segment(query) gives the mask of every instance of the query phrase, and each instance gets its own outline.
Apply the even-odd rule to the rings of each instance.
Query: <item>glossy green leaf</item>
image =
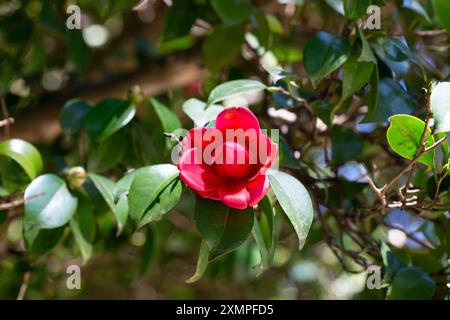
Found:
[[[233,209],[225,205],[219,201],[215,201],[199,197],[197,199],[194,219],[197,228],[202,237],[207,243],[210,250],[209,257],[210,261],[237,248],[248,239],[254,224],[254,215],[252,207],[244,210]]]
[[[430,103],[435,123],[435,133],[444,132],[450,132],[450,82],[441,82],[436,85],[432,90],[430,99]]]
[[[211,5],[215,11],[224,23],[229,24],[237,24],[249,19],[251,13],[252,7],[248,0],[230,0],[226,1],[220,0],[211,0]]]
[[[160,220],[162,216],[172,209],[176,205],[180,199],[182,191],[181,181],[177,178],[179,173],[176,166],[169,164],[161,164],[140,169],[134,176],[132,180],[128,197],[129,201],[129,209],[131,218],[134,220],[139,228],[148,223]]]
[[[222,25],[217,26],[209,33],[204,42],[202,52],[204,61],[209,70],[216,72],[220,71],[221,69],[230,64],[240,55],[241,47],[244,42],[245,36],[245,28],[241,25],[234,25],[232,26]],[[223,48],[226,42],[226,50]]]
[[[304,51],[304,65],[312,84],[315,89],[321,80],[341,66],[347,59],[350,53],[350,46],[346,38],[338,37],[326,32],[317,32],[306,44]]]
[[[213,104],[238,95],[246,93],[257,92],[265,90],[266,86],[262,83],[256,80],[235,80],[226,82],[214,88],[211,92],[208,98],[208,103],[207,101],[208,106]]]
[[[386,298],[389,300],[430,300],[433,296],[436,289],[436,284],[430,277],[430,276],[421,269],[417,267],[405,267],[397,272],[395,277],[388,291]]]
[[[65,103],[60,113],[60,124],[63,130],[68,131],[71,133],[77,133],[82,129],[83,125],[83,121],[85,116],[91,109],[90,104],[83,100],[79,99],[72,99]]]
[[[91,138],[103,141],[128,124],[134,117],[136,110],[134,105],[128,101],[117,99],[107,99],[100,102],[89,111],[85,117],[84,124],[84,128]]]
[[[345,16],[349,19],[352,20],[358,19],[366,15],[367,11],[367,8],[371,5],[371,1],[369,0],[343,0]]]
[[[191,98],[184,103],[182,107],[185,114],[188,115],[191,120],[193,120],[195,127],[201,127],[208,123],[216,118],[218,114],[223,108],[222,106],[218,105],[211,105],[206,108],[207,104],[195,98]]]
[[[364,121],[371,122],[384,122],[388,120],[390,116],[397,114],[411,114],[417,107],[417,101],[412,98],[408,93],[404,91],[400,84],[389,78],[384,78],[379,81],[377,104],[373,103],[369,107],[369,112]]]
[[[271,188],[285,213],[293,226],[299,241],[299,250],[303,247],[313,220],[313,205],[309,193],[301,183],[295,178],[281,171],[276,171],[271,169],[268,174]]]
[[[152,98],[151,97],[150,101],[162,125],[164,131],[167,132],[173,132],[177,129],[182,128],[182,125],[178,117],[173,111],[163,104],[157,100]]]
[[[335,125],[331,128],[330,133],[332,145],[332,159],[333,163],[337,164],[341,164],[345,162],[353,159],[359,155],[363,151],[364,142],[360,136],[351,130],[341,126]]]
[[[40,172],[42,170],[43,164],[41,156],[38,150],[34,146],[27,142],[19,139],[13,139],[0,142],[0,156],[6,156],[12,159],[20,165],[24,170],[27,174],[30,179],[34,179]]]
[[[413,116],[407,115],[396,115],[389,118],[390,125],[387,131],[387,138],[389,145],[394,152],[411,161],[416,155],[418,150],[419,150],[421,138],[425,128],[425,122]],[[434,167],[434,150],[432,150],[422,156],[417,161],[430,167]],[[431,134],[431,131],[428,127],[425,143],[425,147],[431,146],[434,142],[434,138]]]
[[[98,144],[91,145],[88,154],[88,170],[92,172],[100,172],[105,171],[117,165],[123,158],[126,152],[129,145],[129,141],[123,131],[120,131]]]
[[[343,86],[341,100],[342,101],[353,95],[356,92],[362,89],[369,81],[375,65],[371,62],[360,62],[359,60],[360,56],[359,49],[355,48],[352,52],[348,59],[343,66],[343,73],[342,78]]]
[[[207,244],[206,241],[202,241],[201,244],[199,252],[197,264],[195,272],[190,278],[186,280],[186,283],[193,283],[199,280],[203,275],[206,270],[209,263],[208,256],[209,258],[209,249]]]
[[[114,196],[113,192],[115,187],[115,183],[111,180],[105,177],[96,174],[90,173],[89,177],[92,181],[97,189],[100,193],[108,206],[114,215],[116,219],[117,223],[117,234],[121,233],[125,225],[128,218],[128,211],[124,209],[122,202],[120,207],[117,206],[114,201]]]
[[[60,227],[68,223],[75,212],[77,207],[77,199],[71,195],[64,180],[53,174],[44,174],[33,180],[26,190],[24,195],[25,203],[24,228],[29,229],[51,229]]]

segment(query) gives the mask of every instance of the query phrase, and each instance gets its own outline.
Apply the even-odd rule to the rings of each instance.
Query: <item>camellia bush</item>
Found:
[[[449,63],[450,2],[446,0],[254,0],[101,1],[13,1],[0,4],[0,80],[2,137],[0,143],[0,298],[306,298],[449,299],[450,255],[450,100]],[[81,285],[69,286],[70,266],[80,267]],[[79,19],[80,27],[69,28],[69,22]]]

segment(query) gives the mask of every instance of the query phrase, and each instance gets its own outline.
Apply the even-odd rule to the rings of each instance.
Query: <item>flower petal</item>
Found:
[[[208,145],[215,141],[217,136],[222,136],[222,133],[218,130],[214,128],[197,127],[190,130],[187,135],[183,138],[182,143],[182,151],[184,152],[192,148],[196,148],[204,150]]]
[[[253,180],[249,183],[247,184],[246,189],[250,196],[249,202],[249,206],[254,206],[259,203],[259,202],[267,193],[269,189],[269,180],[266,174],[260,174]]]
[[[224,180],[220,177],[207,165],[203,162],[201,150],[196,148],[192,148],[184,152],[181,156],[178,163],[178,168],[180,172],[180,179],[190,187],[190,188],[200,192],[207,193],[218,189],[222,185]]]
[[[248,203],[250,199],[250,195],[245,187],[242,183],[237,183],[231,184],[224,185],[218,190],[218,194],[222,202],[226,205],[232,208],[239,209],[245,209],[248,207]]]
[[[258,133],[260,132],[260,128],[258,120],[254,114],[247,108],[238,106],[239,107],[230,107],[222,110],[217,116],[215,124],[216,128],[223,132],[224,132],[228,129],[243,129],[244,131],[248,129],[254,129]]]

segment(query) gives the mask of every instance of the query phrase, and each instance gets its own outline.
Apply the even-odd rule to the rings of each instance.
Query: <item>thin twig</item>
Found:
[[[20,288],[19,292],[17,296],[17,300],[23,300],[26,294],[31,276],[31,272],[30,271],[26,271],[24,275],[22,284]]]

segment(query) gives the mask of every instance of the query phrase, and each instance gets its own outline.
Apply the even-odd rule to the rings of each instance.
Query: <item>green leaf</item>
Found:
[[[433,297],[436,287],[435,282],[421,269],[417,267],[406,267],[398,271],[388,291],[386,298],[389,300],[428,300]]]
[[[254,216],[252,207],[244,210],[239,210],[231,208],[218,201],[209,200],[198,196],[197,200],[194,219],[197,228],[202,237],[207,243],[210,250],[209,257],[210,261],[237,248],[248,239],[254,224]]]
[[[450,2],[446,0],[433,0],[434,10],[437,22],[443,27],[450,33],[450,15],[448,14],[450,11]]]
[[[425,122],[411,115],[396,115],[389,118],[390,125],[387,131],[387,138],[389,145],[392,149],[395,152],[406,159],[411,160],[415,157],[420,147],[421,138],[425,128]],[[434,165],[434,150],[428,152],[419,158],[418,162],[422,163],[432,168]],[[431,131],[428,127],[425,142],[425,147],[431,146],[434,142],[434,138],[431,133]]]
[[[189,33],[196,18],[195,5],[193,1],[179,0],[173,0],[172,6],[169,9],[164,20],[164,24],[163,37],[164,41],[169,40],[183,36]]]
[[[66,39],[68,48],[67,53],[69,58],[73,63],[79,71],[81,71],[87,68],[91,62],[92,58],[91,50],[85,42],[83,38],[82,31],[75,29],[73,30],[67,30],[66,35]]]
[[[79,199],[79,205],[77,211],[70,221],[70,227],[75,240],[77,244],[80,249],[81,254],[83,258],[83,263],[85,263],[91,258],[93,251],[93,243],[95,236],[96,226],[96,222],[95,217],[90,207],[89,203],[85,200]]]
[[[450,82],[441,82],[436,85],[432,90],[430,99],[430,103],[434,118],[435,122],[435,133],[446,132],[450,132]]]
[[[343,86],[341,100],[342,101],[353,95],[356,92],[362,89],[369,81],[375,65],[371,62],[360,62],[359,60],[360,56],[358,47],[352,51],[352,52],[348,59],[343,66],[343,73],[342,78]]]
[[[366,117],[365,121],[370,122],[384,122],[388,120],[390,116],[397,114],[409,114],[417,109],[417,101],[412,98],[399,84],[392,79],[388,78],[384,78],[379,81],[378,93],[378,102],[372,106],[369,107],[369,113]]]
[[[91,138],[103,141],[128,124],[134,117],[136,110],[134,105],[128,101],[117,99],[107,99],[102,101],[89,111],[85,118],[84,124],[84,128]]]
[[[24,170],[27,174],[30,179],[34,179],[40,172],[42,170],[43,164],[41,156],[38,150],[34,146],[27,142],[19,139],[13,139],[0,142],[0,155],[6,156],[12,159],[20,165]]]
[[[353,159],[359,155],[363,151],[364,142],[360,136],[351,130],[341,126],[334,125],[330,131],[332,146],[332,159],[333,163],[337,164],[341,164],[348,161]]]
[[[387,57],[392,60],[396,62],[400,62],[408,60],[412,57],[412,53],[408,47],[404,42],[399,39],[387,39],[383,42],[383,46]]]
[[[341,66],[347,59],[350,53],[350,46],[346,38],[338,37],[326,32],[318,32],[308,41],[304,49],[304,65],[310,79],[314,88],[316,88],[321,80]]]
[[[117,234],[119,235],[122,231],[125,225],[128,218],[128,211],[123,210],[123,202],[119,208],[115,203],[113,191],[115,187],[115,183],[111,180],[105,177],[96,174],[90,173],[89,177],[92,181],[97,189],[100,193],[108,206],[114,215],[116,219],[117,223]]]
[[[64,180],[53,174],[46,174],[40,176],[32,181],[25,191],[24,197],[25,203],[24,226],[25,230],[34,229],[51,229],[60,227],[68,223],[75,212],[77,207],[77,199],[71,195]]]
[[[259,220],[255,215],[254,227],[253,225],[252,233],[260,252],[261,258],[260,271],[259,269],[258,275],[264,271],[267,267],[271,265],[274,257],[275,249],[276,236],[275,232],[274,223],[275,213],[269,198],[267,195],[258,203],[258,208],[261,214],[260,213]]]
[[[132,180],[128,197],[130,214],[131,218],[135,221],[139,228],[148,223],[160,220],[162,216],[172,209],[176,205],[180,199],[182,191],[181,181],[177,178],[179,173],[176,166],[169,164],[161,164],[142,168],[135,174]]]
[[[392,252],[389,247],[386,243],[382,242],[380,250],[381,250],[382,259],[383,261],[383,265],[385,266],[386,270],[385,274],[386,278],[390,280],[394,278],[394,277],[398,271],[405,267],[401,260],[398,259]]]
[[[91,109],[90,104],[83,100],[79,99],[73,99],[66,102],[63,107],[60,113],[60,123],[63,130],[68,131],[73,134],[78,132],[82,129],[83,125],[84,118]]]
[[[232,63],[240,54],[242,45],[245,39],[245,28],[241,25],[228,26],[226,25],[218,25],[207,36],[203,44],[202,52],[204,61],[208,69],[214,72],[218,72],[224,67]],[[226,42],[226,50],[223,48]]]
[[[309,194],[303,185],[295,178],[283,172],[270,169],[268,173],[271,188],[275,195],[283,210],[291,222],[297,235],[299,242],[299,250],[303,247],[313,220],[313,206]]]
[[[129,142],[126,136],[123,131],[119,131],[99,144],[95,144],[91,145],[88,155],[88,170],[94,172],[100,172],[105,171],[117,165],[123,158],[126,153]]]
[[[25,244],[27,251],[31,256],[36,258],[48,252],[56,246],[61,239],[63,235],[65,230],[65,226],[53,229],[41,229],[31,228],[24,226],[23,231],[23,236]]]
[[[203,275],[207,268],[209,262],[208,259],[209,253],[209,249],[207,244],[206,241],[202,241],[201,244],[199,252],[196,270],[194,274],[190,278],[186,280],[186,283],[193,283],[199,280]]]
[[[157,100],[151,97],[150,101],[162,125],[164,131],[167,132],[173,132],[177,129],[182,128],[182,125],[177,115],[170,109],[166,106],[161,103]]]
[[[225,24],[237,24],[249,19],[251,13],[252,7],[248,0],[229,0],[225,1],[221,0],[211,0],[211,5],[215,11],[221,19]]]
[[[184,112],[194,123],[195,127],[202,127],[209,122],[215,119],[220,111],[224,108],[219,105],[211,105],[206,109],[207,104],[195,98],[191,98],[184,103],[182,107]]]
[[[373,62],[375,65],[377,62],[376,58],[364,34],[358,26],[356,26],[356,28],[359,38],[361,41],[361,45],[362,47],[360,56],[358,60],[358,61],[363,62]]]
[[[371,5],[371,1],[369,0],[343,0],[345,16],[352,21],[360,18],[366,15],[367,11],[367,8]]]
[[[246,93],[262,91],[268,88],[264,84],[258,81],[254,80],[234,80],[232,81],[226,82],[214,88],[209,95],[207,104],[208,106],[213,104],[230,98],[234,96]]]

